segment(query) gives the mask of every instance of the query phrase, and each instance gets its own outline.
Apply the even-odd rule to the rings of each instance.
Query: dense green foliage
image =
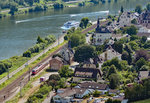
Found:
[[[48,36],[44,38],[44,39],[39,36],[38,36],[36,45],[30,48],[25,52],[23,53],[23,57],[31,57],[32,52],[33,53],[37,53],[41,50],[45,49],[45,47],[46,47],[50,44],[56,41],[56,37],[53,35],[48,35]]]
[[[113,100],[109,98],[106,102],[105,100],[105,103],[121,103],[121,101],[119,100]]]
[[[84,17],[83,19],[82,17],[80,24],[78,25],[82,28],[86,28],[88,26],[89,22],[89,21],[88,17]]]
[[[71,77],[73,73],[73,71],[70,67],[69,69],[69,65],[65,65],[57,72],[59,73],[61,77]]]
[[[142,13],[142,6],[141,5],[137,5],[135,9],[135,13],[136,12],[140,14]]]
[[[72,34],[71,34],[70,38],[71,46],[72,48],[76,47],[85,43],[85,35],[81,34],[81,32],[76,32]]]
[[[12,62],[7,60],[3,60],[5,61],[0,61],[0,74],[4,73],[4,72],[8,71],[9,68],[12,67]]]
[[[35,95],[30,96],[27,101],[27,103],[37,103],[42,102],[44,98],[48,95],[52,88],[50,87],[52,86],[49,86],[45,84],[46,85],[41,85],[40,89],[35,93],[33,94]]]
[[[80,63],[81,62],[83,62],[89,59],[90,58],[94,58],[96,55],[96,51],[94,47],[89,45],[84,44],[86,45],[82,45],[78,47],[77,46],[74,56],[74,60]]]
[[[149,89],[150,85],[150,79],[145,79],[147,80],[143,80],[141,84],[137,84],[137,83],[132,86],[134,87],[127,87],[125,91],[125,97],[129,99],[130,103],[131,101],[135,101],[149,98],[150,96],[150,87]]]

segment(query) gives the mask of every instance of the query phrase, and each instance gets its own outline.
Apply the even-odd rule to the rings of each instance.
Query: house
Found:
[[[71,103],[69,102],[73,101],[74,96],[76,93],[76,91],[70,88],[66,88],[66,89],[60,91],[62,92],[58,93],[54,96],[53,95],[53,99],[54,103]]]
[[[98,18],[96,31],[93,35],[93,41],[94,45],[102,45],[106,39],[110,39],[110,38],[112,35],[110,31],[109,31],[107,27],[103,26],[100,27],[100,22]]]
[[[83,82],[77,85],[75,88],[84,88],[90,90],[92,92],[94,92],[96,90],[101,91],[103,95],[104,94],[106,93],[104,92],[108,92],[109,88],[107,84],[102,84],[95,82],[89,82],[85,81],[87,82]]]
[[[121,60],[121,54],[117,52],[110,46],[109,46],[106,51],[101,54],[100,55],[101,60],[106,61],[106,60],[110,60],[116,57],[120,60]]]
[[[77,98],[81,99],[86,95],[90,93],[92,93],[88,90],[83,88],[68,88],[64,89],[59,89],[57,90],[57,94],[53,97],[54,103],[69,103],[75,100],[75,98]]]
[[[150,71],[140,71],[138,75],[138,80],[141,81],[143,79],[150,78]]]
[[[62,57],[64,60],[68,62],[68,64],[71,64],[72,61],[74,56],[74,52],[71,48],[65,47],[62,49],[61,50],[59,53]]]
[[[138,14],[137,13],[123,12],[119,18],[118,23],[119,21],[119,26],[121,27],[130,26],[131,24],[131,22],[132,20],[137,18],[138,16]]]
[[[60,70],[64,63],[63,62],[62,58],[61,58],[57,56],[57,57],[51,59],[49,62],[50,69],[56,71]]]
[[[116,95],[120,93],[120,91],[115,89],[111,89],[108,91],[110,96],[112,94]]]
[[[97,81],[102,79],[102,71],[101,73],[100,69],[94,68],[88,68],[90,67],[86,68],[80,67],[76,67],[74,73],[73,80],[74,82],[78,82],[86,80],[90,80],[94,81],[92,80]]]
[[[138,24],[146,27],[149,29],[150,29],[150,11],[148,10],[144,10],[146,11],[143,11],[137,19]]]
[[[113,100],[120,100],[121,102],[122,103],[128,103],[128,99],[127,98],[126,100],[124,96],[115,96],[114,95]]]

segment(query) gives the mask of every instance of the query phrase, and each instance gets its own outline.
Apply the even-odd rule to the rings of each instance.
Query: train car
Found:
[[[34,75],[38,73],[42,68],[43,70],[43,66],[44,65],[40,64],[39,65],[35,67],[32,71],[32,75]]]

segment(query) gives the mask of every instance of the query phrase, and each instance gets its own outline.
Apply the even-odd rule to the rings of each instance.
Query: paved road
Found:
[[[27,62],[17,69],[9,74],[9,76],[10,78],[18,72],[23,69],[24,69],[27,64],[28,64],[28,65],[32,63],[41,56],[49,50],[52,49],[52,48],[57,46],[58,44],[58,40],[55,41],[57,42],[55,42],[50,46],[44,50],[42,51],[44,52],[42,52],[36,56],[32,58]],[[7,80],[8,79],[7,76],[5,77],[0,80],[0,84],[1,84]],[[61,38],[60,36],[59,43],[62,43],[64,40],[64,36],[62,36]]]

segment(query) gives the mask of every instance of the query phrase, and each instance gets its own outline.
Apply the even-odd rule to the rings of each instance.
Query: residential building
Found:
[[[119,26],[121,27],[130,26],[131,25],[131,21],[134,19],[138,19],[137,18],[139,15],[137,13],[123,12],[119,18],[118,23],[119,21]]]
[[[143,79],[150,78],[150,71],[139,71],[138,78],[139,82],[140,81]]]
[[[109,46],[106,51],[101,54],[100,55],[101,60],[103,61],[110,60],[116,57],[120,60],[121,60],[121,54],[117,52],[110,46]]]
[[[102,79],[102,71],[101,73],[100,69],[94,68],[88,68],[90,67],[86,68],[80,67],[76,67],[74,73],[73,81],[76,82],[78,82],[86,80],[88,80],[92,81],[90,80],[94,81],[98,81]]]
[[[120,93],[120,91],[115,89],[111,89],[108,91],[110,96],[112,94],[116,95]]]
[[[68,64],[71,64],[72,61],[74,56],[74,52],[71,48],[65,47],[62,49],[61,50],[59,53],[66,62],[68,62]]]
[[[61,58],[57,56],[57,57],[51,59],[49,62],[50,69],[56,71],[60,70],[63,65],[63,61],[62,58]]]
[[[95,82],[91,82],[85,81],[87,82],[83,82],[77,85],[75,88],[84,88],[90,90],[92,92],[94,92],[96,90],[101,91],[103,95],[104,94],[106,93],[104,92],[108,92],[109,88],[107,84],[102,84]]]
[[[115,96],[114,95],[113,100],[120,100],[121,102],[122,103],[128,103],[128,99],[127,98],[126,100],[124,96]]]
[[[54,103],[69,103],[76,100],[74,99],[77,98],[81,99],[86,95],[90,93],[91,93],[88,89],[82,88],[67,88],[65,89],[59,89],[57,90],[57,94],[53,97]]]
[[[98,18],[96,31],[93,35],[93,41],[94,45],[102,45],[106,39],[110,39],[110,38],[112,35],[110,31],[109,31],[107,27],[103,26],[100,26],[100,22]]]
[[[138,24],[139,24],[148,28],[149,30],[150,28],[150,11],[146,10],[144,11],[140,14],[140,15],[137,20]]]

